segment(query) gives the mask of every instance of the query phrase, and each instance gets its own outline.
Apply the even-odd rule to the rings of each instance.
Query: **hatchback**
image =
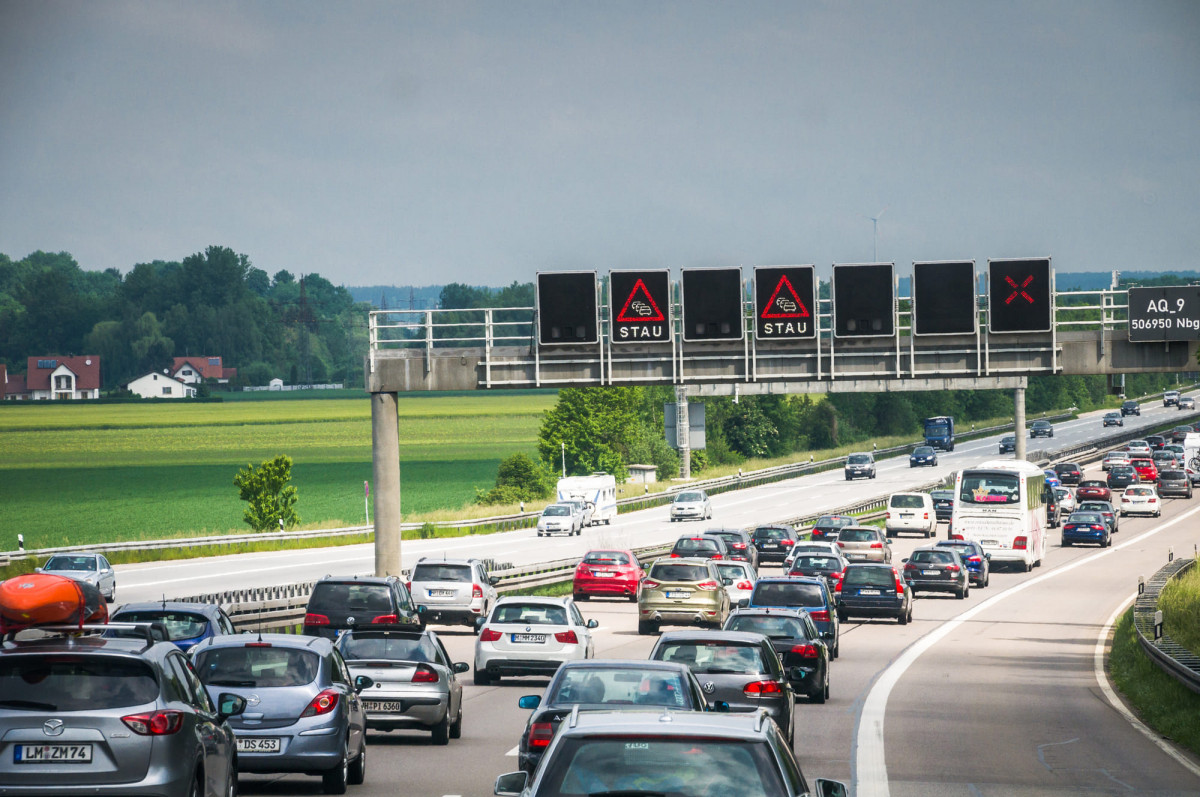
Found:
[[[1032,422],[1030,429],[1030,438],[1036,438],[1040,437],[1049,438],[1054,438],[1054,429],[1050,422],[1042,420]]]
[[[1175,469],[1161,471],[1157,483],[1158,494],[1163,497],[1170,495],[1191,499],[1193,494],[1193,487],[1186,471]]]
[[[829,646],[832,658],[836,659],[840,653],[840,626],[835,610],[835,602],[824,578],[816,577],[773,577],[759,579],[749,600],[739,604],[739,608],[764,608],[769,607],[798,609],[806,611]]]
[[[1111,501],[1112,497],[1111,488],[1106,480],[1084,480],[1080,482],[1075,495],[1077,501],[1088,500]]]
[[[841,558],[845,558],[836,541],[801,541],[794,545],[784,561],[784,570],[789,571],[796,558],[804,554],[811,553],[822,555],[834,554]]]
[[[1107,479],[1107,484],[1111,490],[1121,490],[1126,489],[1129,485],[1138,483],[1140,479],[1135,469],[1130,465],[1113,465],[1108,474]]]
[[[1115,533],[1119,531],[1119,521],[1117,511],[1110,501],[1089,500],[1080,502],[1077,511],[1095,512],[1101,515],[1109,525],[1110,532]]]
[[[873,526],[852,526],[841,529],[837,542],[848,561],[877,561],[889,563],[892,557],[891,546],[883,530]]]
[[[546,506],[539,517],[537,524],[536,531],[538,537],[548,536],[555,534],[578,535],[582,530],[582,515],[573,505],[562,503],[557,503]]]
[[[1108,412],[1103,417],[1103,427],[1107,428],[1107,427],[1112,426],[1123,427],[1124,423],[1122,414],[1119,412]]]
[[[592,597],[618,597],[637,601],[638,585],[645,574],[637,558],[630,550],[603,549],[589,551],[576,567],[573,578],[572,591],[574,598],[578,601],[588,600]]]
[[[739,600],[750,596],[758,576],[756,571],[750,563],[742,561],[723,560],[715,563],[722,578],[723,587],[729,597],[731,606],[736,606]]]
[[[961,560],[957,550],[935,547],[915,549],[904,561],[903,577],[913,591],[928,591],[951,592],[959,599],[965,599],[969,594],[970,582],[968,572]]]
[[[722,586],[724,581],[712,559],[663,558],[653,563],[641,585],[638,601],[638,634],[655,634],[662,623],[707,625],[719,627],[728,615],[731,601]]]
[[[670,557],[682,557],[720,559],[728,558],[730,553],[728,546],[722,537],[703,533],[698,535],[686,535],[677,539],[670,553]]]
[[[937,543],[936,547],[956,550],[964,566],[967,570],[971,586],[986,587],[990,584],[990,554],[984,551],[982,547],[978,542],[965,540],[948,540]]]
[[[1170,451],[1165,448],[1153,452],[1152,459],[1155,465],[1160,471],[1164,469],[1177,469],[1181,467],[1181,457],[1173,451]]]
[[[498,681],[505,676],[552,675],[562,662],[593,657],[594,643],[591,631],[599,625],[595,619],[585,621],[572,599],[534,596],[500,597],[487,619],[479,618],[480,630],[475,644],[474,684],[485,686]]]
[[[437,559],[422,556],[414,567],[407,586],[424,622],[464,625],[474,628],[476,618],[486,615],[498,597],[495,585],[499,579],[489,576],[484,563],[478,559]]]
[[[894,617],[900,625],[908,624],[912,617],[912,592],[897,568],[889,564],[861,563],[849,565],[846,569],[837,598],[837,614],[840,620],[845,621],[852,616],[879,617]]]
[[[400,729],[422,730],[431,734],[433,745],[446,745],[450,739],[460,739],[462,731],[462,686],[456,676],[470,669],[466,662],[454,662],[437,634],[431,630],[358,629],[344,633],[337,641],[337,647],[344,659],[352,677],[365,676],[373,682],[361,695],[368,728],[390,731]]]
[[[376,624],[422,626],[422,621],[405,585],[397,576],[380,577],[366,576],[339,577],[327,576],[315,584],[307,605],[303,626],[303,634],[333,639],[342,631],[364,625]]]
[[[1067,487],[1058,487],[1053,489],[1062,514],[1070,514],[1075,508],[1076,501],[1075,497]]]
[[[724,539],[729,549],[728,558],[748,562],[754,567],[758,568],[758,552],[748,532],[736,529],[717,529],[705,531],[705,536],[718,536]]]
[[[937,521],[950,521],[953,515],[954,501],[954,490],[934,490],[929,494],[933,500]]]
[[[186,653],[193,645],[209,637],[236,633],[231,619],[220,607],[210,604],[166,601],[125,604],[109,618],[112,622],[131,623],[160,623],[166,630],[168,639]]]
[[[1128,466],[1130,463],[1130,458],[1128,452],[1122,451],[1110,451],[1105,456],[1101,464],[1102,471],[1108,472],[1114,466]]]
[[[1155,451],[1161,450],[1167,442],[1167,438],[1161,435],[1148,435],[1145,439],[1152,452]]]
[[[855,524],[854,518],[849,516],[835,515],[822,515],[817,520],[811,530],[810,538],[814,541],[831,540],[836,540],[841,529]]]
[[[791,548],[799,539],[795,529],[790,526],[759,526],[752,532],[752,540],[758,552],[759,563],[764,564],[768,562],[783,562]]]
[[[1192,433],[1192,428],[1187,425],[1180,425],[1173,428],[1169,436],[1170,438],[1170,442],[1174,444],[1179,444],[1183,442],[1188,434]]]
[[[789,577],[796,576],[818,577],[824,578],[831,593],[835,590],[844,569],[848,562],[839,551],[834,553],[825,552],[821,553],[800,553],[795,557],[787,574]]]
[[[935,449],[930,446],[919,446],[914,449],[910,455],[909,460],[910,467],[927,466],[935,466],[938,464],[937,455]]]
[[[1156,482],[1158,478],[1158,468],[1150,458],[1136,458],[1132,460],[1132,466],[1137,473],[1140,481],[1145,482]]]
[[[885,523],[886,536],[894,536],[900,532],[916,532],[927,538],[936,535],[937,517],[932,498],[928,493],[912,492],[891,494],[888,501]]]
[[[1053,468],[1063,485],[1071,485],[1078,484],[1082,477],[1082,471],[1077,463],[1066,462],[1056,464]]]
[[[869,453],[853,453],[848,456],[844,468],[844,475],[846,480],[851,480],[859,478],[865,478],[872,479],[876,478],[876,467],[873,455]]]
[[[670,518],[672,522],[691,519],[702,520],[712,519],[712,508],[710,500],[704,490],[686,490],[677,494],[673,500],[670,509]]]
[[[58,575],[89,583],[96,587],[108,603],[115,602],[116,586],[115,572],[105,556],[98,554],[58,554],[50,557],[42,567],[36,568],[35,572]]]
[[[999,449],[998,453],[1002,455],[1007,453],[1011,453],[1015,452],[1016,446],[1016,439],[1014,435],[1008,435],[1001,438],[999,444]]]
[[[1102,547],[1109,547],[1111,543],[1111,531],[1103,516],[1096,512],[1078,511],[1067,518],[1062,527],[1062,546],[1067,547],[1079,543],[1094,543]]]
[[[208,638],[192,648],[191,658],[200,680],[212,696],[226,689],[247,701],[247,711],[229,721],[236,737],[238,767],[241,772],[272,773],[299,773],[321,776],[325,793],[344,794],[347,784],[361,784],[366,774],[366,717],[358,693],[371,684],[369,677],[353,678],[331,640],[290,634],[240,634]]]
[[[1120,506],[1120,516],[1124,517],[1131,514],[1141,514],[1161,517],[1161,504],[1155,487],[1148,485],[1139,485],[1129,486],[1122,495]]]
[[[726,622],[722,630],[760,633],[767,637],[783,665],[786,675],[796,693],[806,695],[813,703],[825,703],[829,696],[830,666],[831,655],[828,647],[806,611],[792,609],[765,608],[761,609],[735,609]]]
[[[1130,415],[1140,416],[1140,405],[1135,400],[1127,400],[1122,403],[1120,411],[1123,416]]]

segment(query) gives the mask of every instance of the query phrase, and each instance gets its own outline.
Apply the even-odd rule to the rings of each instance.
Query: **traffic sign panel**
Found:
[[[610,271],[609,297],[610,301],[611,337],[613,343],[637,343],[670,342],[672,338],[670,296],[670,270]]]
[[[743,288],[740,268],[724,268],[720,269],[682,269],[682,295],[683,339],[688,342],[720,340],[739,340],[743,338]]]
[[[764,340],[812,338],[816,335],[815,269],[813,265],[793,266],[761,266],[754,269],[755,324],[756,338]]]
[[[895,335],[896,327],[895,277],[893,263],[876,263],[872,264],[833,264],[832,302],[834,335],[840,338],[890,337]]]
[[[1135,342],[1191,341],[1200,339],[1200,286],[1166,286],[1158,287],[1128,288],[1129,341]]]
[[[1053,327],[1053,301],[1049,258],[988,260],[988,328],[991,333],[1048,332]]]
[[[598,310],[596,296],[596,271],[581,272],[538,272],[536,286],[538,340],[541,345],[581,345],[598,343]]]
[[[913,331],[915,335],[975,334],[977,326],[976,278],[974,261],[927,261],[913,263],[912,297],[913,301]]]

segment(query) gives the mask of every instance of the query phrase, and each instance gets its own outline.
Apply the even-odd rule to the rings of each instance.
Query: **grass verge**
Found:
[[[1163,611],[1165,632],[1174,641],[1194,653],[1200,651],[1200,569],[1194,566],[1185,573],[1172,578],[1165,586],[1159,596],[1159,608]]]

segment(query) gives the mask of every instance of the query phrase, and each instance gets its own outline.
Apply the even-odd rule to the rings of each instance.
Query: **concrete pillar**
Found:
[[[678,451],[680,458],[680,477],[685,479],[690,478],[690,423],[688,409],[688,399],[686,388],[682,385],[678,385],[675,390],[677,406],[676,415]]]
[[[371,393],[374,496],[375,565],[374,576],[401,575],[401,530],[400,471],[398,455],[398,420],[397,393]]]
[[[1016,460],[1026,460],[1026,449],[1027,431],[1025,427],[1026,420],[1025,403],[1025,387],[1016,387],[1014,391],[1014,423],[1015,447],[1014,455]]]

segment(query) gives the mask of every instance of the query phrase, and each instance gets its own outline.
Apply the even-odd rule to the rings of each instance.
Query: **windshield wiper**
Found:
[[[591,793],[587,797],[666,797],[666,793],[646,790],[614,790]]]
[[[217,679],[216,679],[207,681],[208,685],[223,686],[248,687],[252,687],[256,686],[256,681],[252,680]]]
[[[17,708],[52,711],[57,711],[58,707],[54,704],[33,701],[19,700],[0,700],[0,706],[12,708]]]

